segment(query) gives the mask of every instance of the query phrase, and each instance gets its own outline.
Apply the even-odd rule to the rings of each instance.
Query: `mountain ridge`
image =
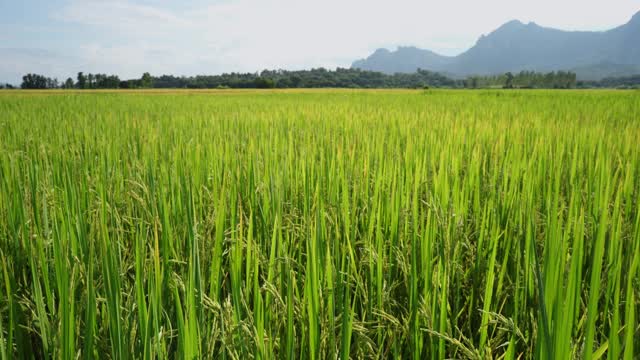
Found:
[[[567,31],[538,25],[534,22],[524,23],[518,20],[512,20],[503,24],[487,35],[481,35],[473,46],[457,56],[444,56],[432,51],[411,46],[400,46],[394,52],[387,49],[378,49],[369,57],[353,62],[352,68],[390,73],[407,73],[422,69],[449,74],[455,77],[464,77],[474,75],[490,75],[508,72],[531,71],[574,71],[581,80],[596,80],[613,75],[620,76],[640,74],[640,10],[626,23],[605,31]]]

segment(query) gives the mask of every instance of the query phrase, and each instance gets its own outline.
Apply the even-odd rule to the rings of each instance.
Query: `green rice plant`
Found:
[[[424,359],[635,359],[640,355],[640,146],[640,95],[631,91],[438,91],[346,90],[230,91],[40,92],[7,91],[0,94],[0,359],[167,359],[323,359],[327,358]]]

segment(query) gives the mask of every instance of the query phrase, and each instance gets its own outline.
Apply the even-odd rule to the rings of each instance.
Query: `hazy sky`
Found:
[[[487,34],[505,22],[514,19],[569,30],[604,30],[626,23],[640,8],[638,0],[407,0],[153,0],[0,0],[0,82],[19,83],[22,73],[33,72],[63,78],[74,75],[79,71],[119,74],[121,78],[139,77],[141,73],[187,75],[283,68],[298,69],[323,66],[327,68],[348,67],[353,60],[365,57],[378,47],[394,48],[400,45],[412,45],[433,50],[442,54],[455,55],[472,46],[481,34]]]

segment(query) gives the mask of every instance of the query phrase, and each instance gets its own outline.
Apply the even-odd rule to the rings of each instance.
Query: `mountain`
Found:
[[[428,50],[419,49],[414,47],[401,47],[394,51],[379,49],[366,59],[355,61],[351,67],[366,70],[379,71],[387,73],[404,72],[415,72],[418,68],[445,73],[458,77],[473,75],[486,75],[527,70],[541,71],[573,70],[580,79],[595,80],[610,76],[622,76],[640,73],[640,11],[627,23],[610,30],[601,32],[585,31],[566,31],[543,27],[532,22],[525,24],[517,20],[510,21],[489,34],[481,36],[474,46],[457,56],[443,56]]]
[[[430,70],[440,70],[451,62],[454,58],[441,55],[429,50],[425,50],[414,47],[399,47],[396,51],[392,52],[386,49],[378,49],[367,59],[355,61],[351,67],[366,70],[372,70],[387,73],[409,73],[414,72],[419,68],[426,69],[425,64],[429,64]]]

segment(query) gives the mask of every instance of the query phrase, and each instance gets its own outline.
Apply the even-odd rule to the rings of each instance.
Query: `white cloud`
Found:
[[[122,31],[139,30],[147,30],[157,28],[164,28],[173,26],[188,27],[190,24],[188,20],[182,19],[171,12],[157,7],[137,4],[131,1],[123,0],[117,0],[113,1],[105,0],[71,0],[69,4],[60,10],[54,13],[53,17],[59,20],[78,23],[86,25],[108,27],[114,30]]]

